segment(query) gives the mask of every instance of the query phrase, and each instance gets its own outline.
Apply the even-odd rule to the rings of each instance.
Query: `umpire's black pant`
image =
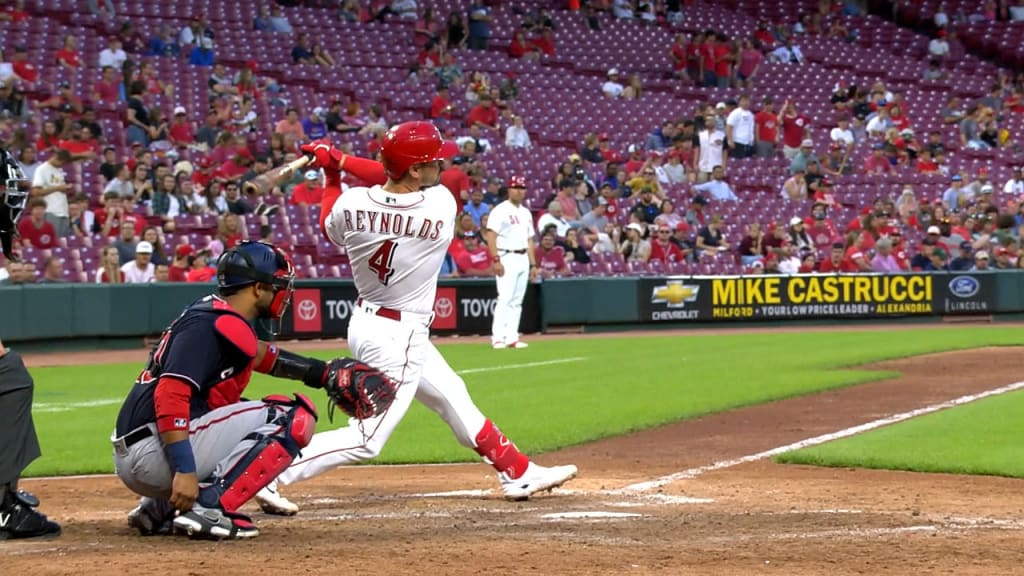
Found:
[[[0,487],[16,481],[24,469],[41,454],[39,445],[31,413],[34,383],[21,358],[16,352],[8,350],[6,354],[0,357],[0,436]]]

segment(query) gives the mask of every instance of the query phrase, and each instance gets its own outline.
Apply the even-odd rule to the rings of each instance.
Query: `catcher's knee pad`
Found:
[[[294,400],[282,395],[273,395],[263,398],[263,402],[288,408],[285,414],[278,422],[284,427],[279,435],[287,444],[286,448],[298,455],[298,450],[308,445],[314,433],[318,415],[314,404],[308,397],[300,393],[296,393]]]
[[[263,399],[264,403],[287,407],[286,412],[275,420],[281,427],[274,435],[249,434],[244,440],[256,440],[255,444],[238,461],[223,478],[217,479],[200,493],[200,504],[211,507],[219,506],[227,511],[235,511],[280,474],[285,471],[311,439],[315,431],[317,415],[311,401],[302,394],[297,394],[294,400],[281,396],[270,396]]]

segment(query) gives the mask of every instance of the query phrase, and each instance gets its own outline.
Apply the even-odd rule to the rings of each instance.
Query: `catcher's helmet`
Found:
[[[3,186],[0,190],[0,245],[6,258],[13,259],[13,238],[16,234],[18,221],[24,209],[29,195],[30,183],[26,178],[20,163],[7,150],[0,148],[0,178],[3,178]]]
[[[283,316],[292,296],[295,271],[290,257],[280,249],[270,244],[256,241],[244,241],[224,253],[217,262],[217,277],[218,287],[222,292],[226,289],[236,288],[256,283],[268,284],[275,288],[275,296],[270,307],[271,318],[279,319]]]
[[[394,180],[401,178],[410,167],[417,164],[440,160],[452,157],[458,152],[458,147],[454,142],[444,141],[439,131],[432,123],[425,121],[412,121],[393,126],[386,132],[381,148],[381,157],[387,176]]]

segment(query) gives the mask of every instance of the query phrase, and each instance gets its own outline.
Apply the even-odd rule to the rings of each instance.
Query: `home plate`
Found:
[[[595,519],[618,519],[642,517],[643,514],[619,512],[595,511],[575,511],[571,512],[549,513],[541,515],[541,518],[551,520]]]

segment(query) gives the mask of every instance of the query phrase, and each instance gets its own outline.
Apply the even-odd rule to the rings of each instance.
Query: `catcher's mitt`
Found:
[[[388,409],[394,400],[397,388],[394,382],[380,370],[350,358],[337,358],[328,362],[327,380],[324,387],[329,399],[328,416],[332,423],[335,405],[351,417],[361,420],[380,415]]]

